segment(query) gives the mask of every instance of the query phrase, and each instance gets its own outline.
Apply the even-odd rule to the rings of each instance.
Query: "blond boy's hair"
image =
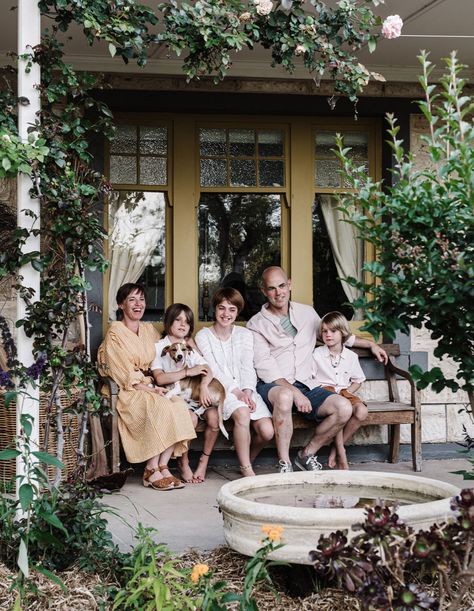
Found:
[[[341,313],[337,311],[327,313],[321,320],[320,327],[320,335],[322,335],[322,327],[324,323],[328,327],[333,331],[340,331],[342,336],[342,343],[346,342],[352,334],[349,328],[348,322],[345,316]]]

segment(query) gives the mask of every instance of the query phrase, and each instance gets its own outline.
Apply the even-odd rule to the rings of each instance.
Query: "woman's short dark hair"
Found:
[[[219,304],[220,304],[224,301],[227,301],[233,305],[238,308],[238,314],[241,312],[245,305],[243,297],[239,291],[231,287],[226,287],[217,290],[214,294],[212,300],[212,305],[215,310]]]
[[[121,286],[118,290],[116,296],[116,301],[118,305],[122,304],[128,297],[132,293],[136,291],[144,296],[145,294],[145,288],[143,285],[135,283],[126,283]]]
[[[185,314],[186,320],[190,328],[186,339],[191,337],[194,331],[194,316],[192,311],[187,305],[180,303],[174,303],[169,306],[166,310],[164,316],[164,336],[170,335],[171,327],[174,322],[182,312]]]

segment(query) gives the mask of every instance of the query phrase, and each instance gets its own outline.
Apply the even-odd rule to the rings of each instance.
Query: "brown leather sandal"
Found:
[[[168,480],[172,482],[174,487],[174,489],[180,489],[185,487],[185,483],[181,480],[172,475],[170,476],[166,476],[165,475],[164,480]],[[161,472],[169,469],[168,465],[164,465],[159,465],[158,468]]]
[[[161,491],[172,490],[175,488],[174,484],[171,480],[171,478],[163,478],[159,480],[151,481],[149,479],[153,473],[157,472],[157,469],[151,469],[145,468],[143,476],[143,485],[146,487],[151,487],[156,490]]]

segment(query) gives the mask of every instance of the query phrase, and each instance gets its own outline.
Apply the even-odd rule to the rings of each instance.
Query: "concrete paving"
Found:
[[[173,552],[181,553],[190,548],[201,550],[210,550],[225,543],[223,534],[222,521],[216,502],[217,492],[225,482],[241,477],[236,466],[211,466],[204,484],[187,485],[184,489],[160,492],[143,487],[140,476],[135,475],[131,476],[121,491],[104,497],[104,503],[113,509],[113,514],[109,518],[110,527],[116,541],[123,551],[128,551],[133,544],[134,530],[138,523],[156,528],[159,534],[159,540],[166,543]],[[392,464],[384,462],[368,462],[351,464],[351,470],[368,470],[389,472],[408,473],[449,482],[460,487],[474,487],[474,480],[463,480],[461,475],[456,475],[450,472],[463,469],[470,470],[471,464],[466,459],[445,459],[443,460],[424,460],[422,473],[413,473],[411,462]],[[255,468],[258,475],[275,471],[275,467],[267,464]]]

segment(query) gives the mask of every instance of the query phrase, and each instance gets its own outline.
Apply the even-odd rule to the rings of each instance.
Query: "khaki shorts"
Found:
[[[367,405],[366,404],[361,398],[356,396],[349,392],[345,389],[343,389],[338,393],[336,393],[335,388],[330,386],[324,386],[323,389],[339,394],[350,401],[351,405],[353,406],[357,404],[362,403],[363,405]]]

